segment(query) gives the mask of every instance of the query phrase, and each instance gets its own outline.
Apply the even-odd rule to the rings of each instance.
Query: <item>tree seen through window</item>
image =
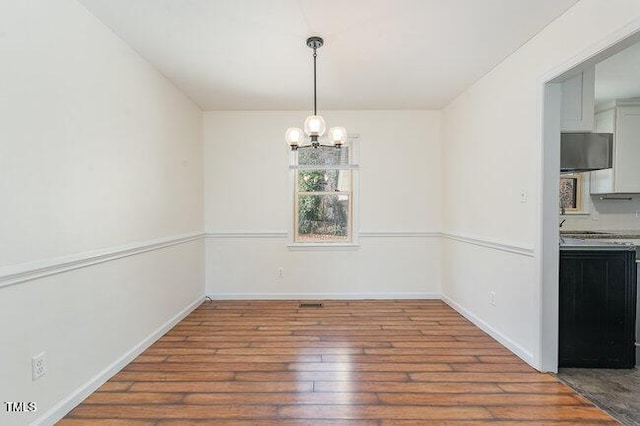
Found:
[[[296,241],[301,242],[349,242],[351,238],[352,182],[352,171],[348,167],[348,148],[319,147],[302,150],[298,153],[298,164],[304,168],[296,171],[296,221],[295,225]]]

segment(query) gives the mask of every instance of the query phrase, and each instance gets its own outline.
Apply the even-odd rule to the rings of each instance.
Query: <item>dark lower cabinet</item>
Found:
[[[633,368],[635,364],[636,270],[635,261],[635,252],[627,250],[560,250],[559,307],[559,367],[615,368]]]

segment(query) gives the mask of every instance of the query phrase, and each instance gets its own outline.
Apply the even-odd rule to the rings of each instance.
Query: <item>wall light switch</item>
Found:
[[[520,192],[520,202],[522,203],[526,203],[527,201],[527,194],[525,190],[523,189],[521,189]]]

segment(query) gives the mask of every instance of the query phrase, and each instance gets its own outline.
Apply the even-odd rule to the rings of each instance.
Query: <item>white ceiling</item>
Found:
[[[312,105],[312,52],[304,42],[309,35],[321,35],[326,43],[318,52],[318,109],[418,109],[441,108],[574,4],[578,0],[78,0],[180,88],[204,110],[273,110],[310,109]]]
[[[596,65],[595,99],[598,104],[605,103],[616,99],[635,98],[640,97],[640,43],[637,43]]]

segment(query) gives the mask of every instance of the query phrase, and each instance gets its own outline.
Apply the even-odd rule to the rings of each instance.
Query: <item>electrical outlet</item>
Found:
[[[283,267],[279,267],[278,270],[278,274],[279,278],[284,278],[284,269]]]
[[[32,357],[32,380],[34,381],[38,379],[43,376],[46,372],[46,363],[45,352],[40,354]]]
[[[496,304],[496,293],[493,291],[492,290],[489,294],[489,301],[491,305],[495,306]]]
[[[596,210],[595,209],[592,215],[592,220],[596,221],[599,220],[599,212]]]

